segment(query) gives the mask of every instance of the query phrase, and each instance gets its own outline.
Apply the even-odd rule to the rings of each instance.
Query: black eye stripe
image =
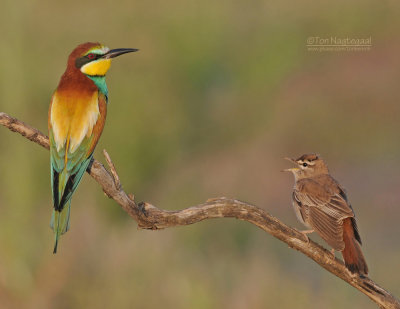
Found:
[[[76,59],[75,64],[75,65],[77,68],[81,68],[84,65],[90,62],[98,59],[101,58],[102,55],[90,53],[87,55]],[[89,56],[90,55],[94,55],[94,57],[90,59]]]

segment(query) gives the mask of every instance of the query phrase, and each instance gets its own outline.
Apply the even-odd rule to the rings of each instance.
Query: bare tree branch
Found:
[[[94,160],[88,172],[101,186],[106,195],[118,203],[138,224],[138,228],[156,230],[170,227],[188,225],[207,219],[229,217],[249,222],[289,245],[292,248],[306,255],[331,273],[345,281],[366,295],[382,308],[400,308],[400,302],[394,296],[367,277],[360,277],[349,272],[341,260],[334,257],[328,250],[311,240],[306,240],[303,234],[279,221],[264,210],[252,205],[235,199],[221,198],[209,199],[205,203],[177,211],[168,211],[160,209],[148,203],[136,203],[132,194],[126,194],[122,187],[114,165],[105,149],[104,153],[111,172],[108,172],[100,162]],[[0,111],[0,124],[36,143],[48,149],[49,145],[48,138],[38,130]]]

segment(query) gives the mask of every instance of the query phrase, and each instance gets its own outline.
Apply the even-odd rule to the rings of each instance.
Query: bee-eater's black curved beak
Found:
[[[116,57],[126,53],[135,52],[139,51],[137,50],[139,49],[125,48],[121,48],[117,49],[113,49],[109,51],[101,57],[107,59],[108,59]]]

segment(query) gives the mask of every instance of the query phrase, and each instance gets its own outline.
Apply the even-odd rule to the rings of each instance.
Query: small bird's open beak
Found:
[[[283,159],[287,160],[293,163],[295,163],[297,162],[293,159],[288,157],[284,157]]]
[[[117,49],[113,49],[109,51],[101,57],[107,59],[108,59],[116,57],[126,53],[135,52],[136,52],[140,49],[124,48],[121,48]]]
[[[282,170],[280,171],[283,172],[293,172],[299,170],[299,168],[295,167],[294,168],[290,168]]]
[[[282,170],[281,172],[293,172],[299,170],[299,168],[297,167],[293,167],[295,168],[290,168]],[[291,158],[285,157],[284,159],[289,161],[295,164],[296,164],[296,161],[295,160]]]

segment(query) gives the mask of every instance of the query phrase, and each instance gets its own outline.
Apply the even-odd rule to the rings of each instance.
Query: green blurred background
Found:
[[[100,41],[111,48],[128,47],[139,48],[141,52],[116,58],[108,75],[110,101],[106,126],[94,156],[104,162],[101,151],[106,147],[117,167],[125,190],[134,193],[138,201],[144,200],[165,209],[179,209],[204,202],[207,198],[223,196],[241,199],[263,208],[291,226],[301,229],[291,208],[292,176],[279,172],[289,164],[282,157],[318,151],[326,160],[333,174],[347,190],[357,216],[371,277],[396,295],[400,296],[399,273],[400,245],[399,235],[400,201],[400,95],[398,83],[400,78],[399,2],[395,1],[291,1],[124,1],[19,1],[3,0],[0,15],[1,42],[0,87],[0,109],[46,132],[49,100],[65,68],[67,58],[74,46],[86,41]],[[232,219],[209,220],[190,226],[154,232],[137,230],[137,226],[117,204],[105,197],[97,183],[86,175],[73,199],[71,229],[61,240],[59,254],[52,255],[53,237],[50,227],[51,201],[48,151],[0,127],[0,308],[366,308],[376,308],[369,299],[307,258],[250,224]],[[372,49],[364,52],[307,52],[306,41],[309,36],[372,37]],[[312,239],[322,242],[315,234]]]

